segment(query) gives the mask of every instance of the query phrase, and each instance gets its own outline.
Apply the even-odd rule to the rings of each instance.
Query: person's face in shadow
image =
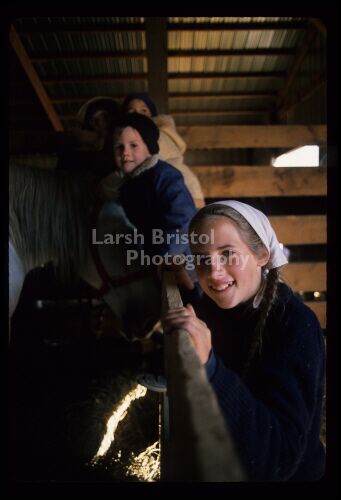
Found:
[[[136,112],[140,114],[142,114],[150,118],[152,117],[152,113],[147,105],[143,100],[139,99],[133,99],[133,100],[129,102],[127,110],[128,113]]]
[[[92,129],[94,131],[101,136],[105,137],[108,133],[110,128],[111,122],[110,116],[108,112],[109,111],[99,109],[93,114],[89,122]]]

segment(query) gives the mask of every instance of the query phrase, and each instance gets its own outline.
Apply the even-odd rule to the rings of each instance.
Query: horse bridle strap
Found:
[[[101,259],[98,252],[98,248],[90,242],[90,249],[94,262],[97,271],[102,280],[102,285],[98,292],[98,296],[101,297],[110,291],[111,288],[117,288],[131,283],[138,280],[143,279],[151,274],[150,269],[142,269],[129,274],[125,276],[119,276],[113,277],[109,276],[109,275],[104,267]]]

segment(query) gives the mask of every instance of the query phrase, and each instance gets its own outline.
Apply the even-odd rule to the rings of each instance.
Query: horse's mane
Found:
[[[50,171],[32,167],[11,165],[9,173],[9,236],[26,269],[30,269],[52,260],[57,265],[62,277],[70,277],[72,271],[84,262],[86,257],[88,237],[87,228],[87,215],[89,211],[89,190],[84,180],[67,173]]]

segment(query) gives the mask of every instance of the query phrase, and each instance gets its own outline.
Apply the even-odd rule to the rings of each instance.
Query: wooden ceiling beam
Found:
[[[279,71],[274,71],[272,72],[237,72],[233,73],[221,72],[209,72],[205,73],[201,72],[190,72],[168,73],[168,79],[178,80],[179,79],[222,79],[226,80],[235,79],[279,79],[285,77],[285,72]],[[63,83],[94,82],[100,82],[120,80],[148,80],[148,73],[132,73],[130,74],[118,74],[96,75],[70,75],[58,77],[54,76],[42,78],[42,83],[47,84]]]
[[[263,57],[272,56],[289,56],[295,54],[295,49],[291,48],[277,48],[273,49],[257,49],[235,50],[168,50],[167,57],[181,58],[188,57],[255,57],[259,56]],[[53,60],[96,60],[109,59],[130,58],[139,59],[147,57],[147,52],[142,50],[137,51],[121,51],[99,52],[81,52],[77,51],[73,52],[46,53],[38,52],[31,55],[32,62],[39,63],[49,62]]]
[[[147,56],[148,78],[148,94],[155,103],[160,113],[168,113],[168,80],[167,57],[168,46],[167,29],[167,18],[163,17],[146,17],[146,48]]]
[[[262,115],[266,114],[271,111],[267,109],[252,109],[250,110],[171,110],[170,113],[175,116],[227,116],[258,115]],[[76,120],[77,118],[75,114],[64,114],[59,116],[63,120]]]
[[[18,27],[19,35],[28,36],[45,33],[84,33],[127,32],[141,32],[145,31],[145,23],[123,23],[109,24],[71,23],[58,24],[48,23],[41,23],[37,24],[26,24]],[[261,22],[252,22],[248,23],[244,22],[236,23],[229,22],[221,23],[167,23],[167,31],[256,31],[296,30],[305,29],[307,25],[307,20],[301,21]]]
[[[169,99],[174,101],[177,100],[191,100],[195,99],[216,100],[243,100],[266,99],[274,99],[276,96],[276,92],[252,92],[230,93],[198,93],[169,93]],[[51,102],[55,104],[59,104],[77,102],[81,103],[91,99],[94,95],[87,95],[89,96],[77,97],[64,97],[52,98]],[[116,99],[122,99],[127,95],[124,93],[107,96]],[[18,104],[25,105],[25,100],[16,100],[9,104]]]
[[[27,54],[26,50],[21,41],[14,27],[11,25],[10,32],[10,42],[30,82],[50,121],[55,131],[63,131],[64,127],[53,106],[47,93],[44,88],[42,83]]]

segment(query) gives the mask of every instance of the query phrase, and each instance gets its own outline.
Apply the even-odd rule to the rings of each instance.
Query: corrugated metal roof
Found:
[[[144,17],[36,17],[16,19],[14,28],[23,33],[21,39],[52,101],[59,100],[54,106],[60,117],[67,117],[75,113],[84,101],[96,95],[122,96],[132,92],[148,92],[145,22]],[[169,17],[168,50],[213,51],[239,51],[237,55],[228,54],[220,55],[173,55],[168,57],[168,73],[178,75],[186,72],[185,79],[168,79],[168,93],[209,93],[278,92],[284,82],[284,77],[272,77],[271,72],[287,74],[294,60],[294,53],[302,45],[307,19],[287,17]],[[237,123],[261,123],[267,118],[260,114],[245,114],[245,111],[265,110],[271,111],[275,97],[250,98],[244,99],[192,99],[170,100],[170,110],[176,112],[207,111],[211,114],[176,115],[176,121],[182,124]],[[138,52],[138,57],[113,57],[117,51]],[[213,113],[217,111],[234,112],[240,110],[242,115]],[[268,73],[267,77],[254,77],[253,73],[259,74],[264,72]],[[314,71],[312,62],[306,67],[309,74]],[[72,120],[64,119],[65,126],[72,126]],[[192,72],[202,78],[187,78]],[[114,30],[116,25],[122,26],[123,22],[123,31]],[[283,49],[284,53],[273,53],[273,49]],[[304,76],[300,75],[299,89],[303,84]],[[67,58],[55,58],[59,55],[68,54]],[[71,59],[72,53],[82,57]],[[142,79],[134,79],[133,75],[141,75]],[[67,102],[74,98],[80,98],[77,102]],[[291,22],[295,28],[289,30]],[[97,56],[110,53],[107,57]],[[239,53],[246,50],[245,56]],[[209,30],[212,25],[217,29]],[[249,54],[249,50],[258,52]],[[121,79],[114,79],[119,74]],[[181,30],[176,31],[178,24]],[[240,76],[231,78],[235,74]]]

